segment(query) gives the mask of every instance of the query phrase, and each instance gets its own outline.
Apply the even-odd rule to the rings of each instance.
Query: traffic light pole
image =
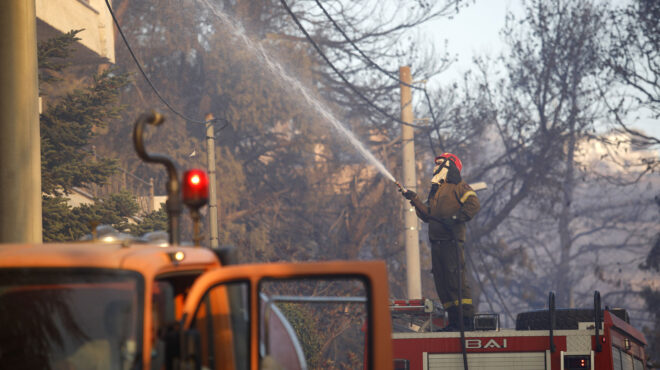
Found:
[[[40,243],[42,239],[41,174],[37,63],[36,21],[35,0],[1,0],[0,5],[0,72],[0,243]]]

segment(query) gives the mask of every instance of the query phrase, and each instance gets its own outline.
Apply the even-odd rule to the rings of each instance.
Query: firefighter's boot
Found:
[[[474,308],[472,304],[464,304],[463,307],[463,318],[464,330],[467,331],[473,331],[474,329]]]
[[[459,315],[458,308],[454,306],[447,309],[446,310],[446,311],[448,315],[448,325],[441,329],[441,331],[458,331],[460,330],[459,325]]]
[[[464,316],[463,320],[464,324],[464,331],[474,331],[474,316],[472,315],[470,316]]]

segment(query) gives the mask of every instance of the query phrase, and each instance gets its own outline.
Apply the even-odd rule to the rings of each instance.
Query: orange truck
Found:
[[[350,360],[367,369],[393,369],[387,275],[384,263],[375,261],[344,261],[303,263],[232,264],[227,250],[185,246],[171,240],[174,233],[170,232],[170,242],[163,246],[132,240],[97,239],[92,241],[32,245],[24,244],[0,244],[0,367],[10,369],[39,369],[68,370],[79,369],[302,369],[339,366],[350,351]],[[310,346],[304,334],[308,328],[300,322],[309,323],[320,328],[338,326],[357,329],[330,359],[319,358],[319,348]],[[142,116],[142,123],[155,123],[154,115]]]
[[[369,348],[362,353],[368,369],[392,369],[392,362],[385,265],[381,262],[266,263],[224,266],[214,251],[204,248],[121,243],[85,243],[0,246],[0,350],[0,364],[7,369],[256,369],[271,365],[273,369],[307,369],[305,353],[301,355],[294,331],[276,330],[283,323],[268,319],[269,309],[263,304],[265,297],[276,296],[271,287],[279,283],[306,285],[344,282],[361,285],[365,294],[359,297],[332,297],[348,303],[353,298],[361,305],[362,315],[356,320],[364,320]],[[282,291],[290,296],[292,290],[284,287]],[[315,298],[301,295],[300,300]]]

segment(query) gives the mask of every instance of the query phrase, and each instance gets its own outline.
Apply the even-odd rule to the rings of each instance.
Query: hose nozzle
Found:
[[[395,181],[395,186],[396,184],[399,189],[399,190],[401,193],[405,193],[407,190],[406,188],[401,185],[398,181]]]

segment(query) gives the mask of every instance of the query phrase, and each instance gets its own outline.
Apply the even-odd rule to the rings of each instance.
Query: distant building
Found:
[[[160,210],[163,206],[167,199],[167,195],[157,195],[153,196],[138,196],[137,201],[140,207],[140,211],[143,215],[151,212]]]
[[[75,62],[75,66],[83,66],[87,68],[93,68],[110,63],[115,64],[115,45],[113,20],[104,0],[35,0],[37,21],[37,37],[39,41],[46,40],[64,34],[73,30],[84,30],[76,35],[80,40],[74,45],[71,60]],[[165,202],[166,196],[153,195],[153,185],[123,170],[123,172],[109,179],[109,183],[103,186],[92,186],[86,188],[73,187],[67,197],[69,206],[75,207],[94,204],[97,198],[122,190],[128,190],[135,195],[140,208],[140,214],[145,214],[161,208],[161,203]]]
[[[89,190],[78,187],[73,187],[67,195],[66,194],[67,204],[71,207],[78,207],[82,205],[91,205],[95,204],[97,199]],[[136,201],[140,209],[138,214],[143,215],[151,212],[160,210],[167,199],[167,195],[158,195],[154,196],[137,196]]]
[[[78,187],[73,187],[70,192],[67,196],[67,204],[72,207],[78,207],[82,205],[91,205],[95,203],[95,199],[93,195],[86,190]]]
[[[77,64],[92,64],[115,63],[114,31],[112,17],[107,8],[104,0],[36,0],[37,30],[37,36],[40,41],[74,30],[85,29],[77,35],[81,39],[75,48],[73,57]]]
[[[581,163],[606,173],[615,173],[621,171],[622,167],[629,171],[644,171],[649,163],[656,163],[660,161],[660,154],[656,148],[641,145],[632,138],[630,134],[618,132],[608,132],[597,137],[584,140],[579,144],[576,154],[576,159]]]

